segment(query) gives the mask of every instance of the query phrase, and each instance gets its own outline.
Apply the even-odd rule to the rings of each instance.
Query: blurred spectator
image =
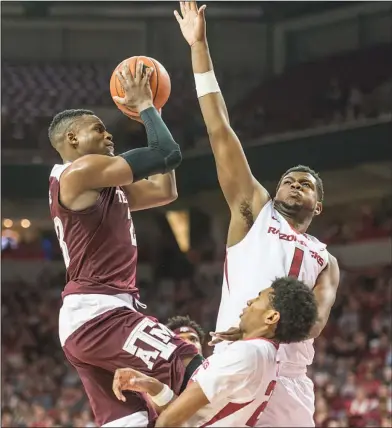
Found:
[[[357,119],[363,116],[363,106],[364,98],[362,92],[357,86],[353,85],[349,91],[347,103],[347,109],[346,114],[347,120],[352,120]]]
[[[288,70],[280,76],[273,76],[270,81],[263,82],[240,99],[237,94],[237,102],[229,111],[235,129],[245,144],[253,138],[334,123],[356,120],[366,117],[377,117],[392,111],[392,86],[390,61],[385,59],[392,55],[388,45],[324,59],[316,63],[303,64]],[[53,160],[55,154],[47,139],[47,128],[54,114],[70,107],[105,107],[114,108],[107,86],[113,64],[101,62],[61,63],[56,62],[24,64],[4,62],[2,66],[2,140],[3,148],[15,150],[29,149],[30,161]],[[163,110],[163,116],[174,136],[179,140],[184,151],[203,146],[207,136],[194,90],[194,83],[190,69],[175,69],[171,71],[172,89],[171,98]],[[119,113],[115,124],[111,128],[119,151],[131,144],[142,145],[145,141],[143,127],[131,122]],[[243,79],[255,80],[251,68],[239,76],[227,70],[218,77],[221,87],[234,87]],[[347,67],[347,58],[350,58],[350,71]],[[314,94],[318,94],[318,100],[313,102]],[[371,63],[371,67],[362,66]]]
[[[343,116],[344,102],[344,97],[342,89],[339,80],[336,78],[331,78],[325,94],[325,109],[326,115],[329,120],[333,122],[337,122],[341,121]]]

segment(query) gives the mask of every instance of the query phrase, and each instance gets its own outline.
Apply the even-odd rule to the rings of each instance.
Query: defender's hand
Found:
[[[121,71],[117,69],[116,74],[124,90],[124,97],[122,98],[117,96],[113,97],[115,101],[133,111],[137,111],[139,113],[147,108],[153,106],[152,93],[150,86],[150,78],[154,68],[145,68],[144,63],[141,61],[137,64],[135,76],[133,76],[129,68],[128,62],[125,60]]]
[[[224,332],[210,332],[210,336],[212,336],[212,340],[208,343],[209,346],[213,346],[223,341],[231,341],[229,342],[240,340],[242,337],[242,333],[240,329],[235,327],[233,327],[228,330]]]
[[[112,387],[114,393],[118,400],[125,402],[126,398],[121,392],[127,390],[132,391],[143,392],[148,393],[152,395],[156,395],[160,392],[157,388],[157,385],[153,382],[156,380],[136,370],[129,368],[124,368],[122,369],[117,369],[115,372]]]
[[[181,16],[176,10],[174,13],[183,35],[187,42],[191,46],[198,42],[206,42],[206,25],[204,13],[206,6],[205,4],[198,9],[196,1],[180,1]]]

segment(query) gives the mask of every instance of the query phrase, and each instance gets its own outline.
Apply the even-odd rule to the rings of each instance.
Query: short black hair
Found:
[[[270,302],[272,307],[280,313],[280,319],[277,325],[274,338],[279,342],[284,343],[299,342],[308,338],[311,329],[317,320],[318,312],[316,300],[313,291],[304,283],[293,277],[283,277],[275,280],[271,286],[273,291],[270,295]]]
[[[284,177],[288,175],[289,173],[294,172],[303,172],[307,173],[311,175],[315,178],[316,182],[316,186],[318,199],[319,202],[322,202],[324,198],[324,193],[323,182],[321,178],[318,173],[309,167],[304,165],[298,165],[296,166],[291,168],[286,171],[281,177],[278,184],[277,188],[279,188]]]
[[[195,322],[196,321],[191,320],[189,316],[176,316],[171,318],[167,320],[166,326],[170,329],[174,331],[175,330],[182,327],[189,327],[195,330],[199,338],[201,344],[203,344],[205,336],[205,334],[201,326]]]
[[[55,115],[48,129],[48,133],[49,139],[51,143],[55,148],[57,141],[56,135],[61,134],[65,133],[67,129],[75,120],[85,115],[94,115],[94,112],[90,110],[80,109],[69,109],[61,112]]]

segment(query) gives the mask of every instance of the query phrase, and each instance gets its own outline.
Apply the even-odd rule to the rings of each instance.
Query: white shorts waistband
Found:
[[[145,310],[146,306],[130,295],[125,294],[112,295],[90,294],[73,294],[65,297],[59,315],[59,335],[61,346],[64,346],[65,342],[70,335],[87,322],[100,315],[111,310],[121,307],[126,307],[132,310],[137,311],[141,308]]]
[[[278,362],[278,367],[277,372],[278,376],[291,377],[296,378],[294,377],[298,377],[305,376],[307,372],[307,366],[303,366],[303,365],[284,362]]]

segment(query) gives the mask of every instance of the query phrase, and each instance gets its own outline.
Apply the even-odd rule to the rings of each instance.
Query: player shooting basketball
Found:
[[[313,383],[306,375],[307,366],[312,363],[314,354],[312,339],[318,336],[326,324],[334,302],[339,281],[339,269],[336,259],[327,252],[325,245],[306,232],[314,216],[322,212],[323,190],[322,180],[314,170],[304,166],[294,167],[285,172],[279,181],[275,198],[271,199],[267,191],[253,176],[239,140],[230,125],[227,109],[214,72],[206,35],[205,6],[197,7],[196,2],[180,2],[181,14],[174,12],[183,35],[190,47],[197,94],[216,164],[219,182],[231,213],[221,301],[217,323],[217,331],[225,333],[216,334],[213,342],[216,346],[214,352],[218,352],[227,347],[227,342],[218,343],[220,339],[235,340],[241,333],[239,326],[240,312],[246,301],[255,297],[260,289],[260,283],[268,288],[271,279],[288,275],[299,278],[314,290],[318,306],[319,318],[311,332],[310,340],[298,344],[282,345],[278,353],[280,372],[275,392],[267,409],[257,422],[258,426],[313,427],[314,399]]]
[[[143,62],[139,64],[134,77],[125,60],[123,70],[118,70],[118,77],[124,90],[124,97],[116,100],[139,115],[146,128],[148,147],[134,149],[115,156],[112,136],[98,117],[88,110],[67,110],[55,116],[49,129],[49,139],[61,156],[63,163],[53,167],[49,181],[50,209],[67,270],[67,283],[62,294],[63,302],[59,318],[59,337],[65,354],[80,376],[89,399],[98,426],[149,426],[157,415],[141,394],[131,392],[126,403],[118,402],[112,392],[112,375],[118,367],[131,366],[151,376],[156,376],[179,392],[187,383],[188,379],[202,359],[195,347],[179,339],[167,328],[139,312],[141,305],[136,285],[137,242],[130,212],[166,204],[177,197],[173,170],[181,163],[181,150],[154,106],[150,83],[151,70],[143,71]],[[152,180],[143,180],[152,175]]]

